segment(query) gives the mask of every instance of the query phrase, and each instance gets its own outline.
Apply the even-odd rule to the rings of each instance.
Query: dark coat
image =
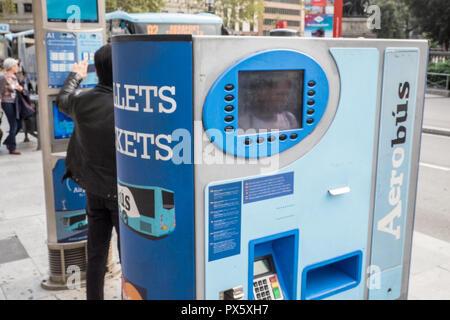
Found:
[[[74,131],[69,143],[66,161],[66,172],[63,179],[71,178],[89,193],[107,199],[117,199],[117,183],[115,137],[113,88],[99,84],[89,91],[81,91],[77,89],[82,80],[80,75],[72,72],[66,80],[57,98],[57,108],[62,112],[72,118],[74,122]]]

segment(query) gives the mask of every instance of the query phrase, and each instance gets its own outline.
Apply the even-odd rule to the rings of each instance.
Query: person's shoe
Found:
[[[13,155],[21,155],[21,153],[17,150],[10,150],[9,153]]]

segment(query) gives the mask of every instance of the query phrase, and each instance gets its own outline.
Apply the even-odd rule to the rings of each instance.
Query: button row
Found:
[[[254,141],[250,138],[246,138],[244,141],[244,144],[247,145],[251,145],[253,142]],[[280,142],[281,141],[283,141],[287,140],[288,136],[286,134],[281,134],[279,137]],[[298,134],[296,133],[294,133],[289,136],[289,137],[291,140],[295,140],[298,138]],[[258,137],[255,141],[259,144],[263,143],[265,139],[262,137]],[[234,127],[230,126],[229,126],[225,128],[226,133],[227,132],[231,132],[234,131]],[[276,137],[274,136],[270,136],[266,139],[270,142],[274,142],[276,139]]]

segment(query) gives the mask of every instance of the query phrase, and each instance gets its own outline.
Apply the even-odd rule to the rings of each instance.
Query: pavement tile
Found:
[[[27,258],[28,259],[19,260],[4,264],[0,264],[0,286],[4,285],[11,282],[15,282],[19,281],[26,276],[40,277],[40,274],[38,270],[31,259]]]
[[[35,266],[38,270],[40,274],[43,278],[47,278],[49,274],[49,266],[48,253],[46,247],[46,253],[39,255],[35,255],[31,256],[32,261],[33,261]]]
[[[8,263],[14,261],[29,258],[29,256],[23,245],[17,236],[7,238],[3,239],[0,239],[0,264]]]
[[[0,265],[0,287],[3,291],[3,293],[7,300],[24,300],[37,299],[46,295],[48,295],[48,292],[41,288],[40,284],[41,280],[41,276],[38,270],[35,266],[32,260],[29,258],[22,260],[16,261]]]
[[[450,272],[439,267],[434,267],[411,278],[409,286],[409,300],[450,300]]]

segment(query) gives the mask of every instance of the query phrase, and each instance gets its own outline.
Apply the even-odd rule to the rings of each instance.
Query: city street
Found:
[[[415,230],[445,241],[450,242],[450,137],[427,134],[423,134],[422,140],[421,157],[421,164],[419,174],[418,194],[415,225]],[[450,109],[450,102],[447,108]]]

